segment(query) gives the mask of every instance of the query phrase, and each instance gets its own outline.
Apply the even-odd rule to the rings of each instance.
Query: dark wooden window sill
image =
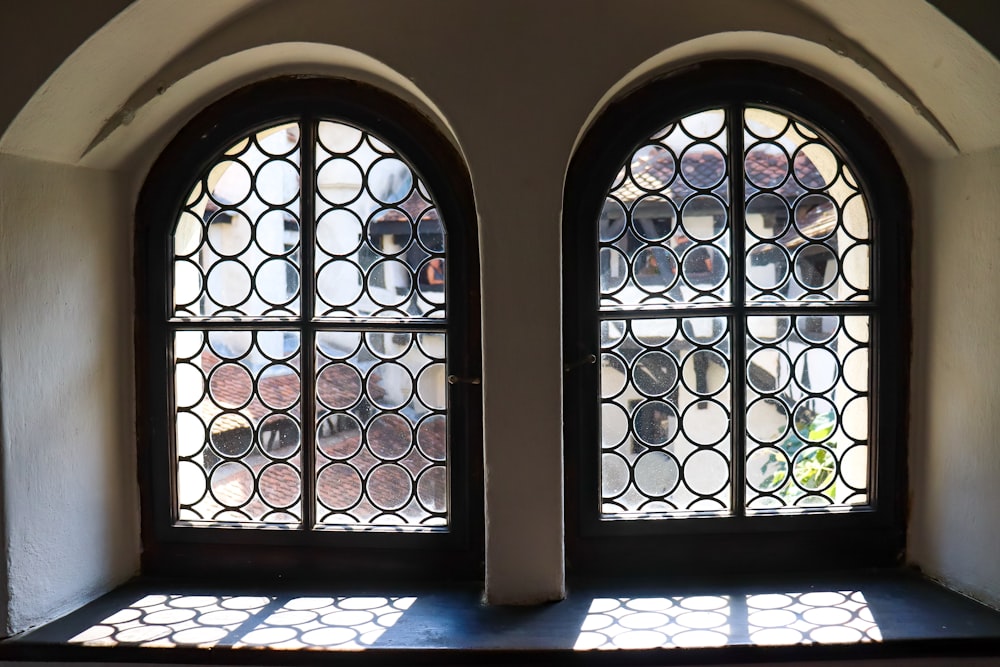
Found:
[[[534,607],[484,607],[478,586],[453,584],[435,588],[355,591],[297,587],[209,586],[139,578],[49,625],[0,643],[0,660],[198,664],[292,665],[314,663],[326,654],[341,665],[433,665],[506,664],[626,665],[749,664],[765,662],[1000,655],[1000,614],[909,572],[893,570],[804,577],[716,577],[712,581],[630,582],[574,581],[565,601]],[[793,645],[761,645],[762,640],[794,641]],[[210,639],[205,647],[185,642]],[[612,648],[615,643],[638,648]],[[81,643],[89,635],[93,645]]]

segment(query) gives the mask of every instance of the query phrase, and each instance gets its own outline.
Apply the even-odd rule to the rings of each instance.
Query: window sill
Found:
[[[477,587],[456,585],[429,590],[328,592],[317,587],[220,588],[142,579],[133,581],[59,620],[0,644],[0,660],[280,665],[314,663],[318,652],[336,653],[338,664],[616,664],[736,664],[837,659],[844,660],[921,657],[1000,656],[1000,614],[913,574],[898,570],[808,577],[735,578],[708,582],[576,582],[563,602],[533,607],[483,607]]]

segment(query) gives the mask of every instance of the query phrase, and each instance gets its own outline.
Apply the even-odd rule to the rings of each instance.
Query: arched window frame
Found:
[[[618,97],[599,115],[583,137],[571,161],[564,193],[564,432],[566,456],[567,559],[570,573],[603,576],[629,573],[677,577],[725,572],[809,571],[898,564],[905,548],[906,450],[906,414],[908,389],[910,204],[906,183],[887,143],[864,114],[846,97],[824,84],[791,68],[758,62],[733,60],[694,64],[669,73]],[[746,104],[768,107],[804,121],[841,150],[867,198],[871,223],[871,286],[878,324],[871,329],[870,442],[869,468],[870,510],[771,516],[694,517],[653,520],[602,520],[600,513],[600,359],[598,224],[605,196],[624,158],[667,123],[708,108],[725,108],[728,119]],[[729,132],[729,154],[742,157],[728,162],[733,201],[742,200],[743,131]],[[733,423],[741,426],[742,385],[732,382]],[[742,231],[742,204],[731,206],[731,225]],[[730,492],[742,493],[741,475],[731,472]],[[741,459],[740,434],[733,431],[734,461]],[[743,317],[747,309],[736,303],[728,317]],[[744,361],[734,356],[734,368]]]
[[[230,94],[198,113],[165,148],[150,170],[137,202],[135,239],[137,428],[144,575],[213,579],[232,577],[242,581],[318,579],[356,583],[404,580],[482,577],[483,538],[480,311],[478,240],[474,199],[467,169],[456,148],[429,119],[403,101],[368,84],[343,79],[288,77],[259,82]],[[172,404],[173,348],[168,322],[172,314],[172,234],[192,183],[221,153],[248,134],[295,118],[309,124],[324,119],[345,121],[385,140],[405,158],[429,191],[447,229],[446,342],[448,477],[448,529],[416,532],[200,527],[177,526]],[[315,441],[303,423],[303,450]],[[302,230],[312,209],[303,196]],[[300,289],[308,297],[311,278],[303,276]],[[300,314],[298,330],[314,329]],[[300,243],[307,244],[315,234],[303,231]]]

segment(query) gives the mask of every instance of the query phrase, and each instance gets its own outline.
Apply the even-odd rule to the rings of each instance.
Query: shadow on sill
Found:
[[[300,587],[209,586],[145,579],[137,579],[59,620],[0,644],[0,660],[260,664],[303,664],[317,661],[317,652],[336,652],[338,664],[700,664],[955,656],[1000,656],[1000,614],[909,572],[893,570],[819,576],[716,578],[712,581],[662,582],[575,581],[565,601],[534,607],[485,607],[477,586],[454,584],[430,589],[337,591]]]

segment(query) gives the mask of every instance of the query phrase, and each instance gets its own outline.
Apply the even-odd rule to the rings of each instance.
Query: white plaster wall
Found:
[[[996,553],[997,513],[980,513],[978,526],[945,513],[956,484],[923,470],[955,446],[948,425],[958,419],[952,398],[966,366],[975,370],[967,416],[980,419],[997,392],[980,348],[941,342],[937,317],[960,312],[969,317],[970,330],[990,331],[998,308],[979,292],[977,306],[947,302],[966,278],[925,252],[956,201],[945,164],[928,172],[930,162],[996,143],[998,64],[932,8],[913,0],[837,3],[808,0],[706,0],[696,5],[647,1],[495,0],[410,3],[387,0],[213,0],[138,0],[110,21],[121,0],[86,3],[40,0],[12,13],[0,71],[15,84],[0,97],[0,124],[22,111],[0,140],[0,152],[98,168],[100,172],[8,158],[0,165],[4,288],[0,342],[10,609],[9,628],[20,630],[98,592],[136,567],[131,371],[129,237],[133,200],[147,168],[169,138],[198,108],[244,82],[281,72],[357,72],[414,102],[451,134],[469,162],[480,215],[483,300],[488,595],[492,602],[532,602],[560,597],[563,591],[560,294],[560,214],[564,173],[577,138],[608,91],[625,89],[666,66],[697,58],[747,54],[797,64],[855,96],[898,149],[909,177],[926,175],[914,271],[937,300],[924,304],[916,293],[918,343],[932,356],[934,374],[949,381],[913,390],[929,421],[919,441],[927,455],[913,457],[914,490],[927,504],[915,504],[913,549],[918,562],[976,592],[998,579],[985,558],[969,552]],[[967,424],[969,464],[937,464],[984,500],[995,500],[987,426]],[[39,42],[30,24],[50,15],[57,26],[40,58],[21,58],[20,45]],[[982,214],[996,206],[996,197],[971,188],[964,209]],[[91,28],[107,19],[111,23],[81,46],[54,75],[48,75]],[[997,181],[996,156],[984,161],[984,182]],[[62,383],[38,383],[39,369],[57,370]],[[945,549],[945,534],[964,551]],[[949,259],[958,262],[963,246],[956,246]],[[74,391],[86,376],[88,392]],[[919,51],[919,68],[907,59]]]
[[[911,512],[908,557],[930,575],[1000,609],[1000,526],[997,519],[1000,506],[1000,350],[997,345],[1000,315],[1000,148],[935,163],[914,190],[917,215],[914,254],[914,329],[911,395]]]
[[[130,232],[127,212],[121,206],[119,179],[109,174],[0,155],[0,286],[0,356],[3,366],[0,394],[3,410],[3,499],[6,517],[8,608],[7,631],[23,630],[79,606],[101,592],[131,576],[137,569],[138,509],[132,432],[131,327],[129,270]]]

